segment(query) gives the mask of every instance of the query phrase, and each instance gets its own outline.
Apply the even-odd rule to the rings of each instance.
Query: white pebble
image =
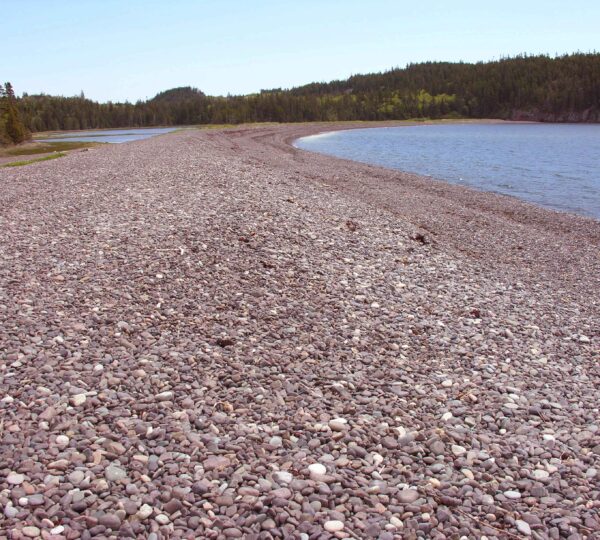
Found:
[[[64,435],[60,435],[56,437],[55,442],[60,446],[64,446],[68,445],[69,441],[69,437],[68,437]]]
[[[452,449],[453,454],[457,456],[460,456],[466,453],[466,448],[462,447],[464,446],[456,445],[452,445],[451,449]]]
[[[158,514],[154,519],[155,519],[155,521],[161,525],[165,525],[169,524],[170,520],[168,516],[164,514]]]
[[[12,472],[7,476],[6,480],[9,484],[14,485],[19,485],[23,483],[25,478],[23,474],[20,474]]]
[[[530,527],[528,523],[522,520],[516,520],[515,523],[518,531],[527,536],[531,536],[532,532]]]
[[[390,524],[397,529],[402,529],[403,527],[403,521],[396,517],[397,516],[392,516],[390,519]]]
[[[316,463],[309,465],[308,469],[311,477],[314,480],[321,479],[326,473],[326,467],[323,465],[319,463]]]
[[[85,394],[77,394],[73,396],[72,396],[70,400],[71,404],[76,407],[81,405],[85,403],[87,398]]]
[[[336,431],[343,431],[346,429],[348,421],[346,419],[342,418],[337,418],[330,420],[328,424],[331,430]]]
[[[384,460],[383,456],[377,453],[373,453],[372,455],[373,463],[376,467],[380,465]]]
[[[153,512],[153,508],[149,505],[147,504],[143,504],[139,509],[136,515],[140,520],[144,520],[151,516]]]
[[[474,475],[472,471],[468,469],[464,468],[460,470],[464,476],[470,480],[474,480]]]
[[[342,531],[344,528],[344,523],[338,520],[331,520],[326,522],[325,521],[324,527],[327,532],[332,532],[330,533]]]
[[[280,484],[288,484],[293,481],[293,475],[290,473],[286,471],[277,471],[277,472],[273,474],[273,477],[276,482]]]
[[[532,475],[535,479],[540,480],[546,479],[549,477],[549,473],[545,470],[537,469],[533,471],[532,470]]]

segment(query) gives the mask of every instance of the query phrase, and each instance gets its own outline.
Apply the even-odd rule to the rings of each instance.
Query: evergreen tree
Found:
[[[30,138],[30,134],[21,120],[14,93],[11,83],[7,82],[0,93],[0,142],[3,144],[18,144]]]

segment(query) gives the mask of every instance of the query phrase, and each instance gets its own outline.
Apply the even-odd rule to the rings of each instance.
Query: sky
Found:
[[[311,0],[0,0],[0,29],[3,45],[0,55],[0,80],[12,82],[18,96],[24,92],[71,96],[84,92],[86,97],[99,101],[134,101],[153,97],[157,92],[179,86],[194,86],[211,95],[244,94],[272,88],[287,88],[313,82],[345,78],[353,74],[375,72],[427,60],[476,62],[524,53],[549,55],[599,50],[600,1],[594,0],[535,0],[475,1]]]

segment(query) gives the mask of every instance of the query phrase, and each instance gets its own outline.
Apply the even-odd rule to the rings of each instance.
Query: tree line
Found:
[[[506,58],[495,61],[474,63],[456,62],[424,62],[373,74],[359,75],[326,83],[314,83],[290,89],[273,89],[247,95],[209,96],[191,86],[164,91],[150,100],[133,103],[98,103],[85,98],[83,94],[76,97],[61,97],[45,95],[25,95],[15,100],[26,129],[33,131],[152,126],[163,125],[230,124],[257,122],[285,122],[412,119],[417,118],[480,118],[525,119],[548,121],[600,121],[600,53],[575,53],[556,57],[543,55]]]

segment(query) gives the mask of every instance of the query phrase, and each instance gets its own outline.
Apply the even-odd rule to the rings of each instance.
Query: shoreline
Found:
[[[439,182],[465,187],[470,190],[487,192],[505,197],[513,198],[534,206],[555,212],[569,214],[579,216],[596,221],[600,221],[600,216],[597,217],[586,213],[581,213],[568,209],[557,208],[549,204],[545,205],[534,201],[531,201],[513,194],[500,191],[488,190],[473,185],[469,185],[452,182],[444,178],[424,174],[417,171],[410,171],[392,167],[367,161],[362,161],[326,153],[315,150],[304,149],[296,144],[299,140],[307,138],[313,138],[338,133],[346,130],[342,129],[332,129],[301,137],[290,142],[289,144],[298,150],[311,152],[344,160],[351,161],[395,171],[405,174],[413,175]],[[536,124],[543,125],[543,122],[522,121],[486,120],[482,119],[475,122],[465,122],[455,121],[448,123],[456,125],[473,123],[487,125],[518,124]],[[394,129],[400,127],[417,127],[423,125],[439,125],[439,122],[429,123],[415,123],[387,126],[352,127],[347,129],[357,130],[380,129]]]
[[[287,156],[305,154],[299,161],[309,164],[312,176],[345,193],[363,198],[370,203],[409,221],[439,241],[464,253],[470,253],[473,257],[495,260],[494,251],[499,247],[509,254],[506,260],[516,268],[530,265],[533,260],[545,272],[577,281],[577,250],[571,261],[569,242],[580,243],[589,253],[600,246],[600,221],[588,216],[548,208],[505,194],[479,190],[439,179],[299,149],[292,144],[298,138],[331,131],[332,126],[337,131],[354,129],[355,125],[350,123],[342,127],[332,124],[288,125],[256,137]],[[541,253],[528,248],[526,241],[521,245],[520,238],[524,234],[523,227],[532,227],[545,237],[551,236],[561,241],[555,246],[545,245]],[[346,176],[358,171],[366,179],[348,183],[348,177],[333,180],[327,175],[336,164]],[[457,228],[457,220],[470,227],[477,226],[473,236]],[[427,215],[431,206],[448,215],[438,217]],[[428,201],[418,209],[410,207],[416,201]],[[402,127],[385,122],[371,127]],[[446,218],[451,220],[450,234],[446,233]],[[241,131],[240,135],[252,139],[252,132]],[[397,205],[399,199],[411,201],[406,205]],[[591,281],[597,288],[600,283],[599,278]],[[577,237],[583,232],[585,240]]]
[[[333,123],[183,131],[120,145],[102,145],[49,162],[0,171],[0,499],[6,532],[16,539],[39,532],[53,539],[81,537],[87,531],[108,537],[297,538],[517,537],[592,538],[599,527],[600,428],[598,421],[600,286],[600,222],[580,216],[558,213],[514,199],[401,172],[299,150],[290,142]]]

